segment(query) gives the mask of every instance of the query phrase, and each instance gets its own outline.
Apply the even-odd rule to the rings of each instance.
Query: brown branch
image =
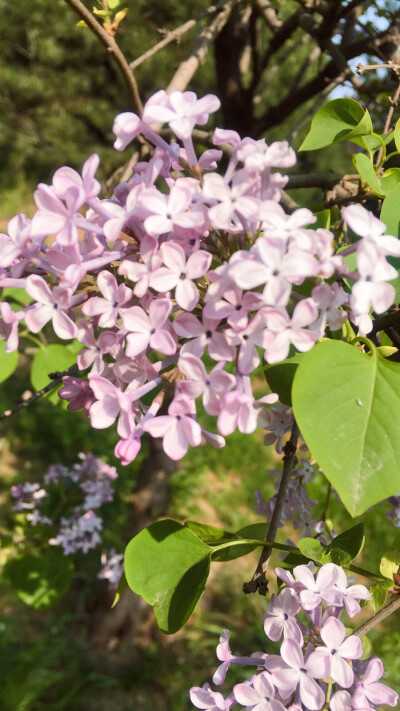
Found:
[[[356,637],[362,638],[366,634],[370,632],[373,628],[379,624],[398,609],[400,608],[400,595],[396,595],[394,599],[388,604],[384,607],[379,610],[375,615],[364,623],[355,631],[353,633]]]
[[[255,0],[255,6],[260,15],[262,16],[266,23],[268,27],[272,30],[279,30],[282,26],[282,22],[275,10],[272,6],[269,0]]]
[[[168,85],[166,90],[168,94],[176,90],[183,91],[187,86],[200,65],[204,62],[211,44],[224,27],[228,19],[236,0],[229,0],[222,5],[219,12],[210,24],[202,28],[195,42],[192,50],[189,56],[180,65]]]
[[[76,363],[69,368],[61,372],[49,373],[48,377],[52,379],[50,383],[30,397],[17,403],[16,405],[0,414],[0,420],[6,419],[31,404],[62,383],[62,378],[67,375],[73,375],[79,371]]]
[[[356,73],[360,75],[367,71],[375,70],[383,68],[392,69],[398,75],[400,71],[400,65],[393,62],[383,63],[379,64],[365,65],[360,62],[356,67]]]
[[[65,0],[70,6],[98,38],[106,48],[109,53],[113,56],[121,72],[133,102],[134,107],[139,115],[142,115],[143,108],[136,80],[132,71],[124,55],[113,37],[107,33],[103,27],[95,18],[80,0]]]
[[[159,51],[172,42],[177,41],[179,42],[183,34],[184,34],[195,26],[202,19],[206,16],[217,12],[222,3],[220,2],[212,5],[205,11],[173,30],[167,32],[164,38],[155,45],[129,64],[129,66],[132,70],[135,69],[145,61],[156,54]]]
[[[290,477],[297,463],[296,453],[299,434],[299,428],[294,420],[290,438],[283,448],[284,454],[284,465],[276,502],[266,538],[266,542],[273,542],[276,536],[284,504],[287,489]],[[262,595],[266,595],[268,587],[266,576],[268,561],[272,552],[272,548],[266,546],[262,551],[256,570],[250,582],[244,583],[243,590],[246,594],[252,593],[258,591]]]

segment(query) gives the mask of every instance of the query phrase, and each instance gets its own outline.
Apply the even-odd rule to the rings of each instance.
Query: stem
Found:
[[[300,553],[300,551],[297,547],[284,544],[279,544],[271,541],[271,542],[265,540],[255,539],[240,539],[238,540],[230,540],[217,546],[213,546],[213,551],[221,550],[232,546],[241,545],[255,545],[265,547],[263,548],[275,549],[287,552],[291,552]]]
[[[376,626],[393,613],[400,608],[400,595],[396,595],[394,599],[388,604],[380,610],[371,618],[367,621],[357,630],[353,634],[361,638]]]
[[[108,52],[112,54],[115,60],[118,65],[127,86],[137,113],[141,116],[143,111],[143,107],[140,96],[137,83],[132,70],[114,38],[108,34],[101,24],[96,19],[80,0],[65,0],[70,6],[84,21],[87,25],[98,38],[106,48]]]
[[[53,389],[62,383],[62,378],[66,375],[71,375],[77,373],[77,365],[75,364],[69,368],[62,372],[58,372],[54,374],[54,377],[50,383],[26,400],[19,402],[13,407],[0,414],[0,420],[6,419],[20,410],[26,407],[40,398],[45,394]]]
[[[266,543],[270,543],[274,542],[278,528],[285,499],[286,492],[291,474],[297,463],[296,454],[297,446],[299,435],[299,429],[294,419],[290,438],[283,448],[284,454],[284,465],[276,502],[269,527],[266,539]],[[247,594],[258,591],[262,595],[266,595],[268,587],[266,576],[267,565],[272,552],[272,546],[264,546],[255,572],[251,581],[243,584],[243,591]]]

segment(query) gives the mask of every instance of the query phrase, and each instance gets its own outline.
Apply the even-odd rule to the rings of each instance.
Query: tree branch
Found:
[[[78,367],[76,363],[64,371],[60,372],[51,373],[47,376],[53,380],[48,385],[35,393],[30,397],[17,403],[16,405],[0,414],[0,421],[9,417],[24,408],[28,406],[56,387],[61,384],[63,376],[72,375],[78,372]]]
[[[204,61],[211,44],[224,27],[228,19],[236,0],[229,0],[224,3],[216,16],[210,24],[202,28],[195,42],[192,50],[188,58],[181,63],[168,85],[166,90],[168,94],[176,90],[182,91],[185,89],[198,68]]]
[[[368,620],[357,630],[353,632],[354,635],[361,638],[384,620],[398,609],[400,608],[400,595],[396,595],[394,599],[388,604],[384,607],[379,610],[373,617]]]
[[[142,115],[143,108],[136,80],[132,71],[126,59],[115,40],[112,36],[108,34],[101,24],[95,18],[80,0],[65,0],[76,13],[87,25],[98,38],[106,48],[109,53],[112,54],[121,72],[132,99],[135,110],[140,115]]]
[[[266,542],[274,542],[278,528],[285,499],[286,492],[291,474],[297,463],[296,453],[299,434],[299,429],[296,422],[294,420],[290,438],[283,448],[284,454],[284,465],[276,502],[266,538]],[[260,595],[266,595],[268,587],[266,576],[267,565],[272,552],[272,548],[264,548],[262,552],[255,572],[251,581],[243,584],[243,591],[247,594],[258,591]]]

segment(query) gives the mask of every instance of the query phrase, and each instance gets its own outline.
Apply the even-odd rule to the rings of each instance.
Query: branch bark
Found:
[[[125,57],[114,38],[109,35],[103,27],[80,0],[65,0],[68,4],[75,12],[87,25],[114,58],[120,70],[131,97],[135,109],[138,114],[142,116],[143,107],[137,83],[133,73]]]
[[[290,438],[283,448],[285,454],[284,459],[284,465],[276,502],[266,538],[266,542],[273,542],[276,536],[285,499],[286,492],[291,474],[297,463],[296,453],[299,434],[299,429],[296,422],[294,420]],[[272,548],[263,548],[255,573],[251,581],[243,585],[243,591],[247,594],[258,591],[260,595],[266,595],[268,588],[266,573],[268,562],[272,552]]]

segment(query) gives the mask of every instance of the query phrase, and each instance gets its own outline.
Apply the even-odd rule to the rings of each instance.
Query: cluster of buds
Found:
[[[295,153],[285,141],[268,144],[263,140],[243,139],[234,131],[215,129],[212,148],[196,156],[192,135],[195,124],[205,125],[209,115],[220,107],[218,98],[209,94],[199,100],[193,92],[158,92],[147,101],[142,118],[127,112],[115,118],[116,150],[122,150],[140,134],[156,148],[150,160],[136,164],[131,179],[115,187],[113,199],[99,199],[100,185],[95,176],[99,158],[95,155],[86,161],[81,175],[67,166],[56,171],[51,186],[40,184],[33,196],[38,209],[32,220],[21,214],[9,221],[9,234],[0,235],[0,287],[23,287],[33,301],[27,307],[12,311],[9,304],[0,301],[0,331],[9,353],[18,348],[18,327],[22,320],[33,334],[50,323],[58,339],[78,339],[82,347],[77,357],[81,377],[65,377],[60,396],[68,401],[69,410],[84,409],[95,429],[109,428],[116,420],[119,439],[114,452],[126,465],[139,453],[143,432],[162,438],[165,452],[174,460],[182,458],[189,447],[209,442],[218,447],[224,446],[224,437],[238,428],[241,433],[253,433],[265,406],[278,400],[274,393],[255,399],[250,378],[262,359],[272,364],[286,359],[292,346],[305,353],[326,333],[341,328],[349,316],[363,335],[371,329],[370,309],[382,314],[393,302],[396,290],[388,282],[398,274],[386,256],[400,256],[400,241],[384,234],[385,226],[359,204],[345,207],[342,218],[356,236],[354,244],[339,252],[334,249],[334,234],[325,228],[312,228],[316,218],[308,209],[298,209],[288,216],[280,205],[280,190],[288,179],[278,171],[295,165]],[[216,418],[216,433],[206,432],[196,420],[196,401],[201,398],[205,411]],[[178,140],[170,145],[150,127],[156,122],[165,122]],[[223,175],[217,172],[223,154],[221,145],[231,154]],[[357,271],[348,272],[346,255],[356,251]],[[170,404],[166,415],[159,412],[166,389]],[[343,290],[343,276],[353,289]]]
[[[380,659],[374,656],[364,660],[361,640],[356,634],[347,636],[346,628],[340,618],[344,610],[351,619],[361,610],[358,600],[370,600],[370,594],[364,585],[350,585],[343,569],[332,563],[325,564],[315,573],[313,563],[294,567],[293,574],[281,568],[274,570],[284,584],[278,596],[272,595],[264,619],[264,630],[267,637],[275,643],[283,637],[279,655],[255,651],[249,658],[232,654],[229,643],[229,630],[223,630],[217,649],[217,657],[222,662],[213,676],[214,684],[221,685],[231,664],[255,666],[256,670],[245,682],[236,684],[227,696],[212,690],[209,684],[190,689],[190,697],[193,705],[205,711],[227,711],[236,706],[245,707],[247,711],[304,711],[318,711],[323,708],[333,711],[371,711],[380,705],[397,706],[398,694],[379,681],[383,674],[383,665]]]

